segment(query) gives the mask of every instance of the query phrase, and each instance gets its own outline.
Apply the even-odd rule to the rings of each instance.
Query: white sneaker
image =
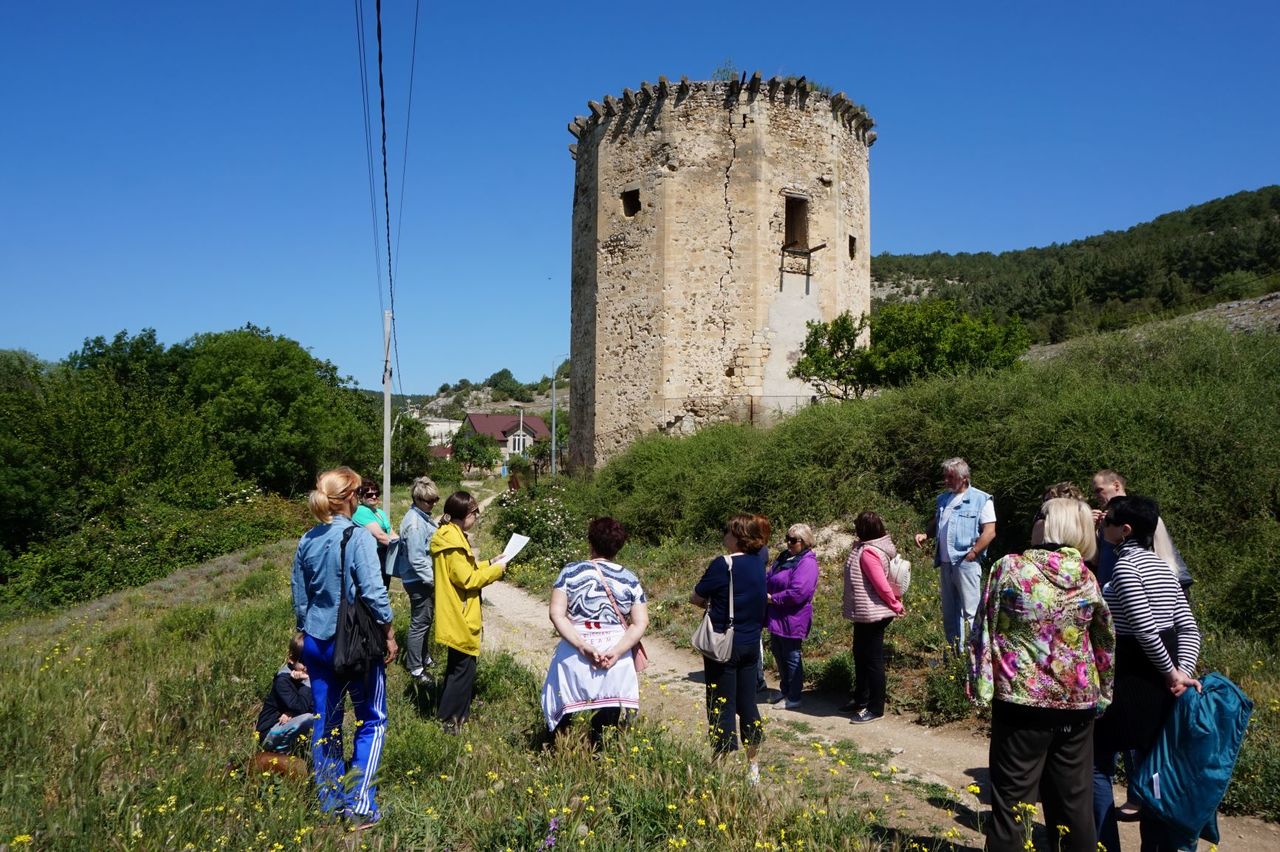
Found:
[[[416,668],[416,669],[409,671],[409,675],[414,678],[418,678],[422,676],[424,669],[421,667]]]

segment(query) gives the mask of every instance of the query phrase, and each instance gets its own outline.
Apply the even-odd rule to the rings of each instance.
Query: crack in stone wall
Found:
[[[724,203],[728,229],[728,236],[726,248],[727,262],[726,269],[719,279],[720,298],[722,309],[727,307],[725,292],[726,281],[732,286],[733,278],[735,228],[732,203],[730,195],[732,170],[737,158],[737,141],[735,133],[735,125],[732,112],[726,112],[727,124],[727,133],[730,144],[729,160],[725,168],[724,181]],[[722,328],[722,346],[728,343],[730,317],[726,309],[723,317]]]

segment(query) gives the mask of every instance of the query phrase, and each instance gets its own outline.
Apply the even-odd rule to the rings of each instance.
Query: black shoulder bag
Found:
[[[340,558],[342,569],[339,612],[334,644],[333,669],[338,676],[345,679],[357,679],[364,676],[371,664],[384,660],[387,652],[387,645],[384,629],[377,621],[357,589],[354,601],[348,601],[346,593],[348,571],[346,556],[347,543],[355,530],[354,525],[344,529],[340,551]]]

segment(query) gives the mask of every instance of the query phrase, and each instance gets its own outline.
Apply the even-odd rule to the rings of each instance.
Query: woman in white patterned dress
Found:
[[[624,710],[638,710],[639,686],[632,652],[648,625],[646,596],[635,574],[612,561],[628,536],[620,523],[609,517],[594,519],[589,526],[590,559],[565,565],[553,587],[548,615],[562,639],[554,653],[543,687],[542,704],[549,730],[564,731],[574,714],[593,711],[590,738],[597,745],[604,728],[618,723]]]

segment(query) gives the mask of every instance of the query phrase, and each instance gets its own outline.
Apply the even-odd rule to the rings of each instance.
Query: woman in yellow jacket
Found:
[[[450,733],[455,733],[468,716],[474,690],[477,657],[480,651],[482,623],[481,588],[501,578],[505,568],[502,557],[489,561],[477,561],[465,533],[473,527],[479,516],[479,507],[470,492],[457,491],[447,499],[441,521],[430,542],[435,580],[435,636],[438,643],[448,648],[446,672],[438,706],[438,716]]]

